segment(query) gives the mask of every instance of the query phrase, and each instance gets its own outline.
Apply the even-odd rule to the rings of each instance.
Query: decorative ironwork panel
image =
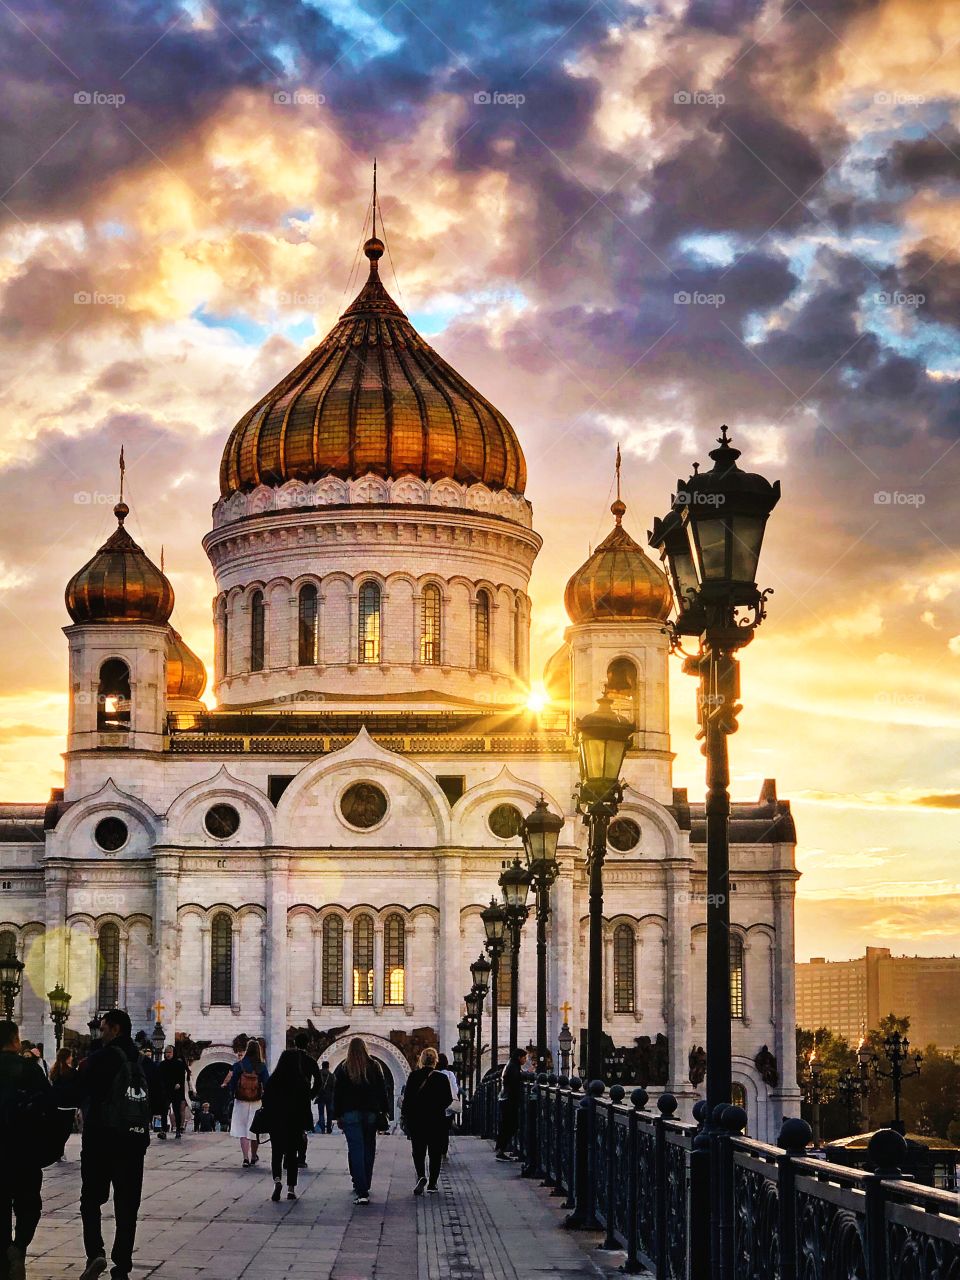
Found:
[[[638,1127],[635,1156],[637,1185],[637,1228],[639,1252],[649,1264],[655,1264],[658,1245],[657,1224],[656,1145],[655,1132],[642,1123]]]
[[[613,1112],[611,1119],[614,1126],[613,1137],[613,1184],[611,1188],[613,1229],[618,1239],[625,1243],[628,1235],[630,1214],[629,1197],[630,1186],[628,1177],[629,1143],[628,1114],[623,1112]]]
[[[678,1143],[672,1142],[668,1138],[665,1154],[666,1192],[666,1248],[667,1280],[687,1280],[688,1231],[688,1160],[686,1148]]]
[[[777,1185],[760,1170],[746,1167],[734,1161],[734,1232],[735,1274],[739,1280],[779,1280],[781,1273],[781,1261],[779,1231],[779,1202]]]
[[[595,1202],[597,1216],[606,1227],[610,1210],[610,1189],[608,1183],[607,1151],[608,1127],[610,1120],[609,1107],[599,1103],[595,1110],[594,1145],[592,1160],[595,1180]]]
[[[863,1217],[852,1209],[845,1207],[833,1195],[829,1199],[801,1190],[796,1196],[797,1280],[870,1280],[867,1268]]]
[[[960,1233],[957,1216],[960,1209],[955,1195],[918,1188],[910,1188],[910,1196],[921,1200],[921,1205],[887,1202],[885,1209],[885,1248],[888,1276],[893,1280],[960,1280]]]

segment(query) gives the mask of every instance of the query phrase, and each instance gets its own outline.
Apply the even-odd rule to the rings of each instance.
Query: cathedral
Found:
[[[349,1036],[361,1033],[400,1089],[415,1045],[453,1046],[472,960],[484,949],[482,918],[504,864],[522,851],[517,824],[542,796],[563,817],[548,939],[549,1042],[554,1052],[565,1019],[581,1049],[586,1021],[587,834],[571,803],[578,776],[573,726],[605,689],[637,727],[624,767],[625,801],[610,828],[605,877],[604,1019],[613,1046],[643,1054],[652,1092],[670,1087],[686,1115],[702,1090],[705,1025],[705,827],[703,807],[673,785],[668,712],[669,582],[629,533],[624,503],[614,502],[610,532],[567,583],[565,641],[544,669],[545,706],[531,698],[529,580],[541,543],[525,493],[526,461],[511,423],[426,344],[380,281],[381,239],[365,242],[370,277],[325,340],[241,418],[223,447],[219,495],[203,543],[214,573],[215,710],[201,701],[209,675],[172,623],[172,585],[127,532],[122,496],[114,533],[66,585],[69,715],[64,785],[47,802],[0,805],[0,952],[14,951],[27,964],[15,1011],[26,1037],[54,1044],[46,995],[59,981],[73,995],[68,1027],[82,1032],[99,1010],[120,1004],[148,1034],[159,1014],[169,1042],[177,1032],[205,1045],[199,1068],[229,1063],[237,1034],[263,1035],[274,1062],[292,1027],[327,1031],[330,1065],[342,1059]],[[789,806],[768,780],[756,801],[733,803],[730,974],[735,1089],[753,1137],[773,1141],[782,1115],[796,1112],[794,961],[795,832]],[[521,1044],[535,1033],[535,953],[532,921],[525,929],[517,975]],[[496,1000],[508,1005],[512,972],[504,962]],[[508,1018],[499,1016],[502,1062]]]

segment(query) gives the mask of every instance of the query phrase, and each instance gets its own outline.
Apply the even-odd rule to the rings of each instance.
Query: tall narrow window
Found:
[[[298,664],[302,666],[317,665],[319,658],[318,595],[317,587],[313,584],[306,584],[300,590],[298,597]]]
[[[731,1016],[735,1018],[744,1018],[744,946],[742,938],[738,934],[732,933],[729,936],[730,1003]]]
[[[521,605],[518,599],[514,614],[514,672],[519,676],[523,676],[523,622]]]
[[[16,936],[14,932],[10,930],[6,930],[0,933],[0,958],[4,958],[16,955]]]
[[[476,668],[481,671],[487,671],[490,667],[490,630],[491,606],[489,593],[483,589],[477,592],[476,613]]]
[[[120,730],[128,730],[130,726],[131,704],[131,695],[129,669],[125,661],[118,658],[110,658],[102,664],[99,674],[97,715],[99,731],[114,732]]]
[[[373,1001],[373,984],[374,972],[373,963],[374,941],[374,930],[373,919],[367,915],[360,915],[355,920],[353,936],[353,1002],[357,1005],[371,1005]]]
[[[384,1001],[386,1005],[403,1005],[405,1000],[405,927],[403,918],[395,913],[386,919],[384,929]]]
[[[224,677],[228,675],[230,667],[229,658],[229,628],[227,604],[224,602],[221,618],[221,648],[220,652],[221,666],[221,672]]]
[[[104,1012],[117,1007],[119,1000],[120,934],[119,927],[113,923],[107,923],[101,926],[98,935],[99,967],[98,996],[98,1011]]]
[[[497,1004],[501,1007],[509,1007],[510,1003],[513,969],[513,955],[509,942],[500,957],[499,962],[497,989]]]
[[[621,657],[611,662],[607,668],[606,691],[613,703],[613,710],[635,724],[637,721],[638,676],[636,666],[629,658]]]
[[[250,604],[251,630],[251,645],[250,668],[252,672],[262,671],[264,667],[264,642],[265,620],[264,600],[263,593],[259,590],[254,592]]]
[[[214,916],[211,928],[211,974],[210,1005],[225,1006],[232,1004],[232,922],[230,916],[223,911]]]
[[[365,664],[378,664],[381,659],[381,593],[379,585],[374,582],[365,582],[359,591],[358,662]]]
[[[631,1013],[635,1011],[635,938],[633,928],[626,924],[620,924],[616,929],[614,935],[614,1013]]]
[[[421,598],[421,619],[420,662],[425,665],[439,665],[441,658],[441,592],[435,584],[429,584],[423,590]]]
[[[338,1006],[343,1004],[343,922],[340,916],[330,915],[324,920],[322,932],[322,986],[321,1003],[326,1006]]]

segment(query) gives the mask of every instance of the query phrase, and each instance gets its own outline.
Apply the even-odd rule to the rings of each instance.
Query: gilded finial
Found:
[[[619,442],[616,451],[615,471],[617,496],[614,502],[611,506],[611,511],[615,518],[616,526],[619,527],[622,522],[622,518],[626,510],[625,504],[621,501],[621,454]]]
[[[370,262],[370,273],[371,279],[378,274],[378,263],[384,252],[385,248],[383,241],[377,236],[376,229],[377,199],[377,165],[376,158],[374,158],[373,171],[373,186],[372,207],[373,211],[372,234],[363,247],[364,254]]]
[[[114,513],[120,526],[122,526],[125,518],[129,513],[129,508],[125,502],[123,496],[125,470],[124,447],[122,444],[119,459],[119,500],[114,509]]]

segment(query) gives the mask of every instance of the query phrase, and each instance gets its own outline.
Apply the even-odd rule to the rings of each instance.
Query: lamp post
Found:
[[[509,1044],[511,1057],[515,1052],[518,1044],[518,1009],[519,963],[522,925],[526,922],[529,909],[526,904],[530,883],[529,874],[517,857],[502,871],[499,882],[502,891],[511,951],[511,978],[509,1024]]]
[[[500,960],[504,950],[507,919],[504,907],[492,896],[490,904],[481,914],[486,937],[485,947],[490,956],[491,965],[490,982],[492,994],[490,1039],[491,1043],[491,1068],[496,1069],[499,1064],[499,982]]]
[[[91,1046],[100,1038],[101,1032],[101,1018],[98,1011],[95,1009],[87,1024],[91,1042]]]
[[[153,1048],[154,1060],[158,1063],[162,1061],[166,1037],[162,1024],[159,1020],[157,1020],[151,1038],[151,1043]]]
[[[68,1018],[71,995],[64,990],[62,984],[58,982],[48,996],[51,1018],[54,1025],[56,1049],[58,1053],[61,1047],[64,1027]]]
[[[479,1091],[482,1081],[482,1019],[483,1007],[489,988],[491,969],[491,964],[481,952],[476,959],[470,966],[471,975],[473,979],[473,989],[477,995],[477,1038],[476,1087]]]
[[[905,1037],[901,1037],[899,1031],[894,1031],[891,1035],[887,1036],[883,1043],[884,1054],[890,1065],[890,1071],[881,1070],[879,1057],[874,1054],[872,1064],[876,1077],[891,1080],[894,1103],[894,1120],[891,1127],[902,1135],[906,1132],[901,1116],[902,1080],[919,1075],[921,1070],[922,1056],[919,1052],[911,1054],[909,1040]],[[904,1070],[903,1064],[911,1057],[915,1064],[913,1070]]]
[[[861,1111],[861,1119],[864,1132],[869,1131],[870,1125],[869,1118],[870,1072],[874,1057],[873,1051],[862,1036],[857,1049],[858,1071],[860,1081],[862,1102]]]
[[[809,1076],[807,1092],[811,1107],[811,1122],[813,1147],[819,1148],[822,1142],[821,1123],[821,1104],[824,1099],[823,1080],[822,1076],[823,1064],[815,1055],[815,1049],[811,1054],[808,1064]]]
[[[565,1020],[558,1036],[558,1042],[559,1072],[560,1076],[570,1078],[572,1065],[574,1038],[568,1024]]]
[[[11,945],[7,954],[0,958],[0,996],[3,1000],[4,1016],[7,1021],[13,1021],[15,1004],[21,989],[24,963],[18,959]]]
[[[472,1025],[468,1017],[464,1017],[458,1024],[459,1041],[463,1065],[463,1088],[468,1100],[472,1094],[471,1086],[472,1080],[471,1064],[472,1034]]]
[[[576,721],[580,781],[575,795],[577,810],[588,828],[589,912],[588,1014],[587,1023],[587,1073],[589,1081],[601,1079],[603,1071],[602,1053],[603,883],[602,876],[609,823],[618,810],[623,795],[619,777],[626,751],[635,726],[613,712],[611,699],[605,693],[598,701],[597,710]]]
[[[837,1093],[843,1103],[847,1113],[847,1126],[850,1134],[860,1131],[860,1116],[862,1109],[862,1102],[865,1095],[865,1083],[861,1073],[848,1067],[843,1069],[838,1075],[837,1084]]]
[[[463,1046],[458,1040],[452,1049],[453,1069],[458,1081],[460,1087],[461,1093],[464,1091],[464,1073]]]
[[[530,882],[535,894],[537,958],[536,1061],[538,1074],[547,1070],[547,1022],[546,929],[550,914],[550,890],[559,873],[556,850],[564,822],[563,817],[550,811],[542,795],[533,810],[524,820],[521,829]]]

